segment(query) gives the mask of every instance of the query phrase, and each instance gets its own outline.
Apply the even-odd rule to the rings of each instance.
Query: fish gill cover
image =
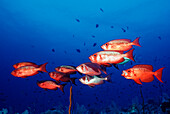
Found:
[[[0,0],[0,49],[1,55],[0,59],[1,65],[0,69],[1,73],[0,82],[0,112],[6,112],[11,113],[22,112],[39,113],[57,111],[61,113],[68,113],[68,111],[75,113],[98,113],[135,112],[153,112],[158,113],[167,111],[169,107],[170,85],[170,80],[168,72],[170,69],[169,63],[170,57],[169,51],[170,33],[169,34],[170,26],[170,16],[169,0],[162,1],[148,0],[137,1],[131,0],[92,0],[62,0],[64,1],[54,0]],[[141,47],[133,45],[131,49],[134,49],[133,54],[134,61],[124,56],[119,62],[104,64],[98,64],[102,67],[92,67],[93,65],[86,66],[84,70],[92,69],[95,72],[102,74],[99,76],[86,76],[80,72],[75,74],[68,74],[56,73],[61,77],[56,79],[53,74],[49,76],[49,72],[54,72],[55,68],[63,65],[70,66],[74,66],[73,68],[69,67],[64,68],[66,71],[71,70],[84,63],[91,62],[88,57],[102,50],[101,46],[109,41],[121,39],[127,39],[132,42],[139,36],[139,43]],[[140,69],[145,68],[148,72],[152,73],[160,69],[162,72],[154,73],[154,77],[148,74],[143,77],[140,75],[132,75],[138,77],[138,82],[135,77],[128,80],[129,76],[126,71],[136,65],[152,65],[153,69],[141,66],[137,67],[140,73],[144,73]],[[34,64],[23,66],[16,70],[19,74],[14,73],[15,77],[10,73],[15,70],[12,65],[23,62],[33,62]],[[44,81],[48,81],[48,84],[58,90],[47,90],[46,86],[43,91]],[[79,80],[84,77],[85,81],[90,81],[90,87],[81,83]],[[23,74],[29,69],[35,70],[32,74]],[[110,78],[104,78],[110,75],[111,79],[111,84],[106,81]],[[91,84],[94,80],[98,82],[95,86]],[[122,52],[116,52],[117,55],[122,54]],[[41,65],[48,62],[48,64],[44,66]],[[107,74],[104,74],[103,70],[106,70]],[[41,88],[37,85],[41,82]],[[161,67],[166,67],[162,71]],[[22,73],[23,78],[20,78]],[[55,84],[51,82],[56,81]],[[162,74],[162,76],[156,74]],[[69,111],[69,105],[71,106]],[[98,56],[101,57],[100,53]],[[127,53],[128,51],[123,52]]]

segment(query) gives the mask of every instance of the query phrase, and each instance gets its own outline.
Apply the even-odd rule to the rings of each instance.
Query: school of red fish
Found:
[[[134,49],[132,49],[134,45],[137,46],[141,47],[139,43],[139,37],[137,37],[132,43],[131,40],[127,39],[118,39],[110,41],[102,45],[101,48],[104,50],[93,54],[89,58],[91,62],[83,63],[76,67],[67,65],[63,65],[56,68],[55,69],[56,71],[51,72],[47,72],[47,71],[46,68],[47,63],[40,65],[30,62],[22,62],[14,64],[13,67],[16,69],[11,72],[12,76],[24,78],[38,74],[40,72],[46,72],[50,75],[49,76],[54,80],[47,80],[37,81],[37,85],[41,88],[45,89],[56,90],[59,88],[63,93],[64,91],[64,87],[67,83],[61,84],[61,82],[71,82],[76,85],[75,80],[78,78],[71,78],[70,75],[78,73],[86,75],[78,79],[83,84],[90,86],[88,87],[93,87],[97,85],[103,84],[105,80],[106,81],[111,82],[111,76],[107,75],[106,68],[120,64],[124,64],[131,60],[134,61],[134,58],[133,53]],[[146,65],[142,64],[140,65],[136,65],[126,70],[123,70],[121,75],[127,79],[131,79],[135,81],[138,84],[142,84],[142,82],[151,82],[154,80],[154,76],[161,82],[163,83],[162,78],[162,70],[166,67],[163,67],[154,72],[153,73],[153,69],[152,65]],[[101,76],[102,72],[108,76],[105,77]],[[126,51],[128,52],[123,52]]]

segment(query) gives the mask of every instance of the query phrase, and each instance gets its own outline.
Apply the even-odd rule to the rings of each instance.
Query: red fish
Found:
[[[84,63],[76,67],[77,70],[81,73],[86,74],[92,76],[96,75],[100,75],[101,74],[101,70],[106,74],[107,74],[104,68],[105,67],[103,67],[96,63],[92,63],[88,62],[89,63]]]
[[[17,63],[12,66],[16,69],[19,68],[23,66],[33,66],[37,67],[39,66],[34,63],[30,62],[19,62],[21,63]]]
[[[48,72],[46,70],[46,65],[48,63],[46,63],[44,64],[43,64],[39,66],[31,65],[33,66],[29,65],[31,66],[23,66],[18,68],[11,72],[12,75],[16,77],[26,78],[26,77],[35,75],[39,73],[38,71]]]
[[[63,89],[66,84],[59,85],[54,81],[38,81],[37,84],[38,86],[46,90],[48,89],[53,90],[57,90],[59,88],[64,94],[64,89]]]
[[[80,82],[84,84],[90,86],[88,87],[93,87],[97,85],[103,84],[105,79],[106,82],[107,81],[111,82],[111,78],[109,74],[108,76],[104,78],[101,76],[89,76],[87,75],[79,79]]]
[[[134,61],[133,56],[133,51],[134,49],[131,50],[124,54],[120,53],[122,52],[107,51],[101,51],[94,54],[89,57],[89,59],[90,59],[92,63],[97,63],[101,65],[116,64],[123,62],[125,60],[124,57],[126,57]]]
[[[123,70],[122,75],[123,76],[127,79],[131,79],[133,80],[138,84],[142,84],[142,82],[152,82],[154,80],[154,76],[161,82],[163,83],[162,78],[162,70],[166,67],[161,68],[158,70],[154,72],[152,71],[153,69],[152,65],[135,65],[134,67],[126,70]]]
[[[76,85],[75,83],[75,79],[78,79],[76,78],[70,78],[70,75],[62,73],[63,72],[59,72],[55,71],[57,72],[50,72],[49,75],[50,77],[58,82],[62,81],[63,82],[70,82],[71,80],[72,83]]]
[[[69,66],[63,65],[54,69],[59,72],[61,72],[67,74],[75,74],[77,71],[75,67],[73,66]]]
[[[109,50],[120,51],[126,51],[132,48],[132,45],[135,45],[141,47],[139,43],[139,38],[140,37],[136,38],[132,43],[131,40],[127,39],[119,39],[110,41],[102,45],[101,48],[105,50]]]

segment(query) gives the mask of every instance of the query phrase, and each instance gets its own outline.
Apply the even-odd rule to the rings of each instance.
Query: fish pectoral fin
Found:
[[[100,67],[101,69],[100,70],[104,72],[106,74],[107,74],[106,69],[106,67],[101,65]]]
[[[101,64],[105,67],[109,67],[113,66],[109,63]]]
[[[27,76],[23,76],[20,78],[27,78]]]
[[[43,73],[43,71],[39,71],[37,72]]]
[[[94,88],[96,86],[94,85],[87,85],[91,88]]]
[[[142,85],[141,80],[138,78],[133,80],[138,84]]]
[[[57,86],[56,88],[50,90],[58,90]]]
[[[44,88],[45,92],[46,91],[48,90]]]
[[[118,70],[119,70],[119,68],[117,64],[113,64],[114,67]]]
[[[56,84],[59,84],[61,82],[58,80],[56,80]]]

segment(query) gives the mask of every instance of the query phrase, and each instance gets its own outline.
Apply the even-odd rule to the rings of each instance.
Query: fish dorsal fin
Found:
[[[101,51],[96,54],[107,55],[118,55],[122,54],[116,51],[108,50],[106,51]]]
[[[142,84],[139,78],[137,78],[133,80],[138,84],[142,85]]]
[[[123,54],[125,52],[121,51],[114,50],[114,52],[119,52],[117,53]]]
[[[59,67],[69,68],[67,69],[72,69],[76,70],[76,67],[71,65],[63,65]]]
[[[115,39],[117,40],[113,40],[108,43],[130,43],[132,41],[129,39]]]
[[[154,70],[153,69],[152,65],[136,65],[132,67],[135,68],[146,68],[150,70]]]

